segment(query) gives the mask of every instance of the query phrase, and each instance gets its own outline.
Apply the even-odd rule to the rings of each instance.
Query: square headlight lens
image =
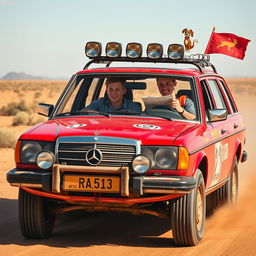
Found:
[[[168,48],[167,54],[169,59],[178,60],[183,59],[184,55],[184,49],[183,45],[177,44],[170,44]]]
[[[164,169],[172,170],[176,170],[177,166],[178,156],[178,147],[164,146],[157,146],[159,147],[151,146],[143,146],[142,149],[142,154],[144,154],[150,158],[152,165],[151,169],[159,169],[166,170]]]
[[[116,57],[120,57],[122,52],[122,47],[120,43],[114,42],[111,42],[107,43],[106,47],[105,51],[106,49],[106,56],[109,57],[115,58]]]
[[[155,43],[150,43],[152,44],[148,44],[147,49],[147,56],[150,58],[154,59],[158,59],[162,57],[163,53],[163,46],[161,44]]]
[[[21,163],[24,164],[36,164],[37,160],[36,158],[38,154],[42,151],[49,151],[53,153],[54,155],[54,151],[55,143],[50,142],[34,141],[22,141],[20,151],[20,155]]]
[[[139,43],[128,43],[126,49],[126,56],[130,58],[138,58],[142,56],[142,45]]]
[[[93,42],[93,41],[91,42],[87,42],[85,48],[85,53],[87,57],[92,58],[99,57],[101,54],[102,48],[101,43],[97,42]]]

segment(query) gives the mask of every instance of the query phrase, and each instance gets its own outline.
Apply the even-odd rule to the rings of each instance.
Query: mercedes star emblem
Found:
[[[102,160],[102,154],[100,150],[96,148],[96,144],[95,147],[87,151],[86,156],[85,155],[86,161],[89,163],[87,164],[94,165],[98,165]]]

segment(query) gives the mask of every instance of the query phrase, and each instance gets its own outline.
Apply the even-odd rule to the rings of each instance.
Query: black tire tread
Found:
[[[202,234],[198,235],[195,226],[194,227],[195,219],[194,221],[195,216],[190,212],[194,209],[194,205],[196,201],[195,195],[196,191],[191,192],[191,193],[175,199],[172,203],[172,209],[171,214],[173,238],[175,243],[178,245],[187,246],[195,245],[199,243],[202,238]],[[198,183],[202,182],[203,178],[201,171],[196,174],[196,179],[198,179]]]
[[[22,189],[19,189],[19,214],[20,228],[23,236],[28,239],[41,239],[49,237],[52,231],[55,219],[55,215],[49,215],[47,212],[47,208],[46,199],[36,195],[31,194],[27,192]]]

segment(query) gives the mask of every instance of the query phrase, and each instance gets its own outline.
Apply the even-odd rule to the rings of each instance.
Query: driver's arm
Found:
[[[179,113],[181,116],[185,118],[190,120],[194,120],[196,117],[196,115],[187,111],[183,108],[181,109],[184,109],[180,112]]]
[[[186,108],[181,107],[179,100],[175,99],[170,99],[168,103],[170,107],[176,110],[182,117],[186,119],[193,120],[196,118],[196,115],[192,113],[187,111],[187,110],[184,109]]]

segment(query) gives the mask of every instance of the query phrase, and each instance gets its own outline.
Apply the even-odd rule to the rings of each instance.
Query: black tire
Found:
[[[21,231],[24,237],[28,239],[41,239],[46,238],[50,236],[54,225],[55,219],[55,215],[48,213],[48,203],[47,199],[36,195],[31,194],[25,191],[20,188],[19,191],[19,219]]]
[[[231,173],[228,180],[227,185],[227,201],[230,205],[234,205],[236,203],[238,196],[238,165],[237,158],[236,156],[232,167]]]
[[[218,189],[210,194],[206,197],[206,214],[207,216],[211,216],[217,208],[227,203],[228,201],[228,182],[226,182],[223,186]]]
[[[238,169],[237,158],[235,158],[230,175],[227,182],[221,187],[207,196],[206,200],[207,210],[207,216],[211,216],[217,208],[227,203],[233,205],[236,203],[238,194]]]
[[[171,205],[171,221],[173,237],[174,241],[177,245],[188,246],[193,246],[198,244],[201,240],[203,236],[204,229],[205,223],[206,207],[205,190],[205,185],[203,176],[200,170],[197,170],[195,175],[196,183],[196,187],[190,193],[176,199]]]

